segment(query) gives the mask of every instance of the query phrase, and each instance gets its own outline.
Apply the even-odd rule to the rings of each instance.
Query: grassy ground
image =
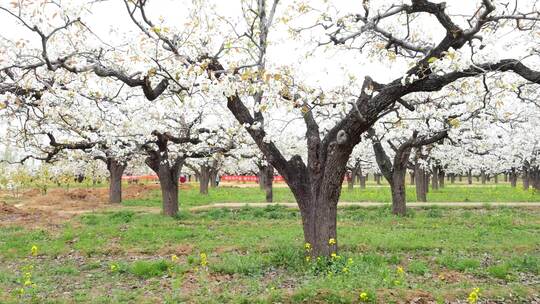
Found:
[[[430,190],[428,194],[428,202],[540,202],[540,193],[532,190],[524,191],[521,187],[513,188],[508,185],[499,185],[479,186],[451,185],[439,190]],[[257,187],[246,188],[228,187],[221,187],[209,190],[209,195],[204,196],[199,194],[197,185],[193,184],[193,188],[180,190],[180,199],[181,205],[186,207],[204,205],[214,203],[239,202],[252,203],[263,202],[265,199],[265,193]],[[391,202],[390,188],[387,186],[377,187],[373,186],[365,189],[354,188],[351,192],[345,187],[342,191],[340,200],[347,202]],[[161,206],[161,191],[157,190],[150,193],[149,198],[134,200],[128,200],[124,201],[124,205],[139,206]],[[294,198],[291,192],[288,188],[275,188],[274,189],[274,202],[294,202]],[[407,201],[416,201],[416,195],[414,186],[407,186]]]
[[[339,211],[338,233],[341,250],[337,258],[320,261],[306,261],[298,211],[272,206],[267,208],[230,210],[219,209],[195,213],[183,213],[176,218],[166,218],[159,215],[128,212],[86,214],[72,220],[61,227],[31,230],[25,227],[0,227],[0,303],[34,302],[39,303],[261,303],[359,303],[362,292],[366,302],[379,303],[437,301],[465,301],[473,288],[480,288],[480,300],[494,299],[506,303],[530,303],[540,295],[540,210],[503,208],[478,210],[439,209],[430,208],[411,211],[410,217],[402,218],[393,217],[387,208],[360,209],[348,208]],[[33,244],[37,247],[36,257],[31,254]]]

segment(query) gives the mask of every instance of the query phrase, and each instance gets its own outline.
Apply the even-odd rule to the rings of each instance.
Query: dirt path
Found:
[[[425,203],[411,202],[407,203],[407,207],[415,208],[428,207],[445,207],[478,208],[489,206],[492,207],[536,207],[540,208],[540,202],[429,202]],[[297,203],[237,203],[234,202],[230,203],[219,203],[194,207],[188,209],[191,211],[198,211],[216,208],[234,208],[251,207],[282,206],[289,208],[298,208]],[[369,202],[339,202],[338,207],[348,207],[352,206],[359,207],[374,207],[389,206],[391,203]]]
[[[465,208],[482,208],[487,206],[492,207],[531,207],[540,208],[540,202],[454,202],[429,202],[425,203],[409,202],[406,207],[414,208],[437,207],[450,208],[454,207]],[[282,206],[288,208],[298,209],[297,203],[286,203],[282,202],[274,203],[251,203],[231,202],[229,203],[218,203],[191,207],[187,210],[194,212],[220,208],[241,208],[245,207],[256,208],[263,208],[269,206]],[[103,212],[107,211],[111,212],[118,211],[130,211],[148,213],[161,213],[161,207],[139,206],[115,206],[106,208],[89,210],[57,211],[63,215],[77,215],[99,211]],[[364,208],[388,206],[391,203],[371,202],[340,202],[337,207],[360,207]]]

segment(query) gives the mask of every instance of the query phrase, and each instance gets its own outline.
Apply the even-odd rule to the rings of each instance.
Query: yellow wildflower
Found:
[[[25,289],[23,288],[21,288],[18,290],[19,294],[23,295],[25,293]]]
[[[336,253],[334,251],[331,255],[332,260],[333,259],[336,259],[338,257]]]
[[[110,270],[113,272],[117,271],[118,270],[118,266],[115,264],[111,264],[110,266]]]
[[[208,263],[207,258],[207,257],[206,253],[202,252],[204,253],[200,253],[200,264],[202,267],[206,267]]]
[[[310,251],[311,249],[311,244],[306,242],[304,246],[306,250],[306,251]]]
[[[353,259],[352,258],[348,258],[347,264],[348,263],[349,264],[353,264]]]
[[[177,262],[179,258],[178,257],[177,255],[173,254],[171,257],[171,261],[173,262]]]
[[[366,292],[362,292],[361,294],[360,292],[360,300],[363,302],[367,302],[369,299],[369,297],[367,293]]]
[[[38,252],[38,247],[35,245],[34,244],[31,248],[31,252],[32,256],[37,256]]]
[[[334,238],[330,238],[328,242],[329,245],[335,245],[336,244],[336,240]]]
[[[469,295],[467,299],[469,304],[476,304],[478,301],[480,293],[480,289],[478,288],[474,288],[472,292]]]
[[[32,284],[31,280],[27,279],[29,280],[25,280],[24,285],[24,286],[28,286],[32,285]]]
[[[305,259],[306,262],[310,262],[311,261],[311,257],[310,256],[306,256]]]
[[[396,270],[396,271],[399,275],[403,275],[404,274],[404,270],[402,266],[398,266]]]
[[[349,271],[350,270],[346,267],[343,267],[342,272],[344,273],[348,273]]]

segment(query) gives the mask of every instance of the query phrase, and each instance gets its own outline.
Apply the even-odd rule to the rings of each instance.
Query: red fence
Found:
[[[226,181],[247,182],[258,182],[258,176],[254,175],[223,175],[219,177],[221,177],[221,181]],[[140,176],[122,176],[122,180],[130,181],[131,180],[139,180],[154,181],[158,180],[158,179],[157,175],[144,175]],[[274,176],[274,182],[283,182],[284,180],[282,176],[278,175],[279,176]],[[179,180],[182,178],[180,176]]]
[[[229,181],[248,182],[258,182],[258,176],[254,175],[224,175],[220,177],[222,181]],[[282,176],[278,175],[279,176],[274,176],[274,182],[283,182],[284,180]]]
[[[122,180],[158,180],[158,179],[157,175],[144,175],[140,176],[122,176]]]

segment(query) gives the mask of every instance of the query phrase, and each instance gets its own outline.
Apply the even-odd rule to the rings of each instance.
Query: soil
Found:
[[[108,203],[108,188],[104,187],[98,188],[76,188],[72,189],[58,188],[50,189],[46,194],[42,194],[39,190],[34,189],[21,192],[17,197],[13,197],[13,194],[9,192],[0,192],[0,226],[18,225],[33,226],[55,226],[76,215],[83,213],[96,211],[102,209],[107,209],[119,207],[121,206]],[[152,190],[159,189],[159,184],[133,184],[124,186],[122,195],[124,199],[144,198]]]

